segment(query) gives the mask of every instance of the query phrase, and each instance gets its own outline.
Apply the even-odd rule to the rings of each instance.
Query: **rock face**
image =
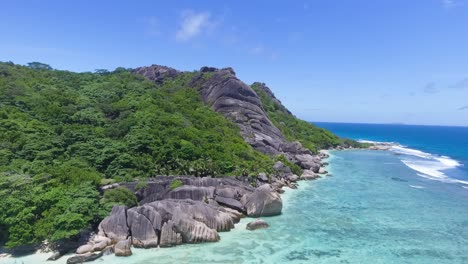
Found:
[[[310,170],[304,170],[303,174],[301,175],[301,179],[306,180],[314,180],[318,178],[320,178],[320,176],[319,176],[312,171]]]
[[[160,84],[166,79],[175,77],[180,74],[182,73],[179,71],[169,67],[158,65],[152,65],[152,66],[136,68],[133,72],[142,75],[146,78]]]
[[[160,215],[153,207],[149,206],[142,206],[135,208],[129,209],[127,212],[127,225],[130,227],[132,243],[135,247],[141,247],[145,248],[156,247],[158,246],[158,234],[162,224],[162,219]]]
[[[282,208],[282,200],[280,196],[277,192],[274,192],[270,185],[266,184],[259,187],[251,194],[243,197],[244,205],[248,216],[253,217],[268,216],[272,216],[281,214]]]
[[[85,253],[102,252],[110,245],[114,245],[115,256],[127,256],[131,254],[130,246],[146,248],[157,247],[168,247],[186,243],[216,242],[220,239],[219,232],[231,230],[244,214],[254,217],[276,215],[281,213],[282,207],[282,201],[280,196],[268,183],[255,189],[248,183],[231,178],[198,178],[183,176],[177,177],[157,177],[148,182],[144,192],[139,194],[140,201],[156,198],[161,200],[152,201],[130,209],[124,206],[114,206],[110,215],[100,223],[98,235],[88,244],[78,248],[77,253],[81,254]],[[180,180],[184,185],[174,190],[169,189],[170,183],[175,179]],[[124,183],[120,185],[135,190],[136,183]],[[157,196],[154,192],[158,192]]]
[[[175,228],[174,223],[171,219],[164,224],[162,228],[161,233],[160,247],[169,247],[177,245],[182,244],[182,238],[180,233],[177,233]]]
[[[219,69],[211,67],[202,67],[199,72],[191,81],[189,85],[198,91],[204,103],[209,106],[215,111],[220,113],[239,126],[242,135],[245,141],[251,145],[257,150],[270,155],[285,154],[290,161],[297,162],[305,169],[316,168],[314,163],[300,162],[296,160],[296,155],[312,155],[311,151],[305,148],[298,142],[288,142],[282,133],[271,121],[268,117],[262,105],[260,98],[252,88],[237,78],[233,69],[229,68]],[[177,76],[182,73],[174,69],[163,66],[155,65],[151,65],[153,66],[137,68],[133,72],[157,83],[162,83],[165,78],[172,78]],[[255,87],[265,92],[274,101],[279,105],[280,110],[288,114],[292,115],[290,111],[285,108],[264,83],[254,83]]]
[[[187,186],[182,186],[173,190],[166,194],[166,198],[181,199],[188,199],[201,201],[205,199],[211,199],[214,197],[214,193],[215,189],[213,186],[205,187],[186,185]]]
[[[253,221],[248,223],[246,227],[247,230],[255,230],[259,229],[268,228],[269,226],[269,224],[263,220],[261,219],[257,219]]]
[[[111,239],[112,242],[115,243],[119,241],[127,239],[129,235],[129,229],[127,225],[127,206],[114,206],[112,210],[111,215],[105,218],[99,225],[99,232],[103,235]]]
[[[231,120],[239,126],[244,139],[258,150],[264,153],[272,154],[276,154],[280,153],[280,146],[287,143],[279,129],[274,126],[267,116],[263,108],[260,100],[258,96],[251,87],[239,80],[231,68],[226,69],[212,70],[212,77],[207,80],[201,74],[192,81],[192,86],[197,88],[205,104],[211,106],[214,111],[222,113],[227,118]]]
[[[131,256],[132,254],[132,252],[130,248],[131,246],[131,242],[130,238],[128,239],[119,241],[116,245],[115,243],[114,250],[115,256]]]

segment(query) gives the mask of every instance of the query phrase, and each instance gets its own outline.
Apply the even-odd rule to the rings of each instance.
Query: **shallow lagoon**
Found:
[[[117,258],[109,255],[100,259],[94,263],[136,264],[151,263],[426,263],[468,263],[468,190],[461,185],[441,182],[420,177],[412,170],[403,164],[397,155],[391,152],[367,151],[343,151],[334,153],[330,161],[332,166],[329,170],[334,176],[311,182],[300,182],[299,190],[289,190],[283,195],[284,203],[283,215],[264,219],[272,226],[267,230],[247,231],[244,226],[252,219],[243,219],[232,232],[221,233],[221,241],[217,243],[192,245],[185,245],[168,249],[133,250],[134,256],[127,258]],[[3,259],[0,263],[42,263],[47,256],[42,254],[16,259]],[[54,263],[65,263],[65,258]]]

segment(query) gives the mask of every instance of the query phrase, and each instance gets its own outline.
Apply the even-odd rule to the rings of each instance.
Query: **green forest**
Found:
[[[49,65],[36,62],[23,67],[9,62],[0,64],[0,242],[9,247],[38,243],[46,239],[53,241],[69,238],[98,223],[116,203],[132,206],[137,204],[134,194],[127,190],[118,188],[103,194],[98,186],[116,182],[142,180],[155,175],[239,175],[254,176],[261,172],[271,172],[274,161],[282,157],[269,157],[256,151],[242,139],[237,126],[203,104],[196,90],[187,85],[197,72],[186,72],[159,85],[145,79],[123,68],[118,68],[114,71],[98,70],[93,73],[76,73],[51,69]],[[290,140],[299,140],[306,146],[314,150],[340,144],[340,139],[330,133],[278,111],[265,95],[259,92],[269,116]]]

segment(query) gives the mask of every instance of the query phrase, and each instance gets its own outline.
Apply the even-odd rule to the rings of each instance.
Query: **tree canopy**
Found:
[[[198,72],[185,72],[174,78],[169,78],[161,84],[156,84],[124,68],[118,68],[114,71],[99,69],[92,73],[77,73],[55,70],[46,64],[35,62],[22,66],[9,62],[0,64],[0,202],[0,244],[5,243],[9,247],[38,243],[46,239],[53,241],[76,236],[83,230],[95,226],[116,203],[134,207],[138,202],[132,192],[119,188],[102,193],[98,187],[106,183],[143,180],[155,175],[191,175],[200,176],[241,175],[252,176],[262,172],[271,173],[274,162],[279,159],[287,163],[294,170],[300,173],[300,168],[281,157],[271,157],[261,154],[244,141],[237,125],[205,106],[196,90],[188,84]],[[303,145],[314,150],[340,144],[341,140],[326,130],[320,129],[285,112],[274,100],[254,86],[271,120],[278,126],[288,139],[301,141]],[[175,181],[170,188],[176,188],[181,184]]]
[[[135,198],[119,189],[103,196],[98,190],[99,184],[110,181],[124,181],[143,180],[153,175],[187,174],[199,176],[212,175],[255,175],[259,172],[271,170],[273,159],[257,152],[242,139],[237,126],[204,105],[195,89],[187,87],[195,73],[186,73],[159,86],[121,67],[111,73],[101,69],[93,73],[77,73],[54,70],[46,64],[35,62],[26,67],[9,63],[0,63],[0,201],[0,240],[6,240],[9,247],[39,242],[44,239],[54,240],[75,236],[81,230],[96,224],[115,202],[134,206]]]

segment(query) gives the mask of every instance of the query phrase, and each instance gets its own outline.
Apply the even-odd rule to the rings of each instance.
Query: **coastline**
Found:
[[[283,205],[285,210],[291,202],[291,200],[301,192],[305,191],[312,182],[323,180],[328,177],[331,176],[328,171],[331,167],[330,162],[333,158],[332,152],[341,150],[321,150],[313,157],[318,157],[323,166],[320,166],[320,172],[316,173],[312,178],[303,177],[290,179],[283,184],[278,191],[280,194]],[[54,255],[54,252],[42,252],[42,250],[37,250],[35,253],[18,257],[12,256],[11,254],[5,253],[0,258],[0,263],[11,264],[21,261],[25,263],[50,263],[65,264],[71,257],[80,255],[81,254],[68,253],[51,262],[51,261],[47,259]],[[226,232],[220,232],[220,241],[215,243],[223,243],[223,238],[232,238],[244,232],[256,232],[254,231],[248,231],[246,228],[247,224],[252,221],[261,218],[245,216],[240,219],[238,223],[236,223],[232,229]],[[197,243],[195,244],[184,244],[169,248],[136,248],[132,246],[130,250],[134,251],[136,256],[140,252],[144,252],[158,250],[166,250],[170,251],[176,248],[180,250],[187,248],[202,246],[202,247],[208,243]],[[277,216],[266,216],[260,217],[267,222],[273,217],[281,217],[284,213]],[[121,259],[121,257],[107,256],[105,255],[99,258],[106,259],[110,257],[114,260],[114,258]],[[269,185],[274,185],[276,182],[270,182]],[[265,232],[269,232],[267,228]],[[134,256],[129,258],[134,258]]]
[[[459,222],[451,222],[450,214],[443,214],[441,221],[433,222],[431,217],[425,215],[431,213],[436,217],[438,209],[448,213],[452,210],[458,210],[456,215],[467,211],[458,207],[453,209],[459,202],[453,200],[445,188],[455,189],[454,185],[444,185],[418,177],[413,171],[397,160],[401,157],[388,152],[368,150],[358,151],[330,151],[326,169],[335,176],[330,178],[323,177],[315,181],[299,181],[296,189],[284,188],[285,192],[282,197],[284,203],[283,212],[280,216],[261,217],[271,225],[269,229],[250,231],[245,229],[248,222],[255,218],[243,218],[230,232],[220,232],[221,239],[218,243],[186,244],[168,249],[161,248],[143,249],[132,248],[135,254],[127,259],[110,255],[102,257],[100,261],[113,264],[172,263],[176,261],[181,263],[282,263],[290,261],[294,263],[314,262],[325,263],[337,263],[340,259],[351,263],[378,258],[386,261],[380,263],[400,263],[409,261],[413,263],[452,263],[463,258],[460,254],[462,238],[451,231]],[[39,253],[36,257],[17,259],[17,263],[66,263],[66,256],[54,262],[46,262],[44,253]],[[415,208],[416,212],[409,212],[402,214],[408,207]],[[393,250],[388,250],[388,241],[397,241],[390,245]],[[10,260],[2,263],[15,264],[14,259]],[[438,238],[442,243],[430,243]],[[395,194],[390,197],[385,190]],[[425,187],[415,189],[412,185]],[[285,248],[286,242],[291,244]],[[356,244],[362,245],[356,249]]]

